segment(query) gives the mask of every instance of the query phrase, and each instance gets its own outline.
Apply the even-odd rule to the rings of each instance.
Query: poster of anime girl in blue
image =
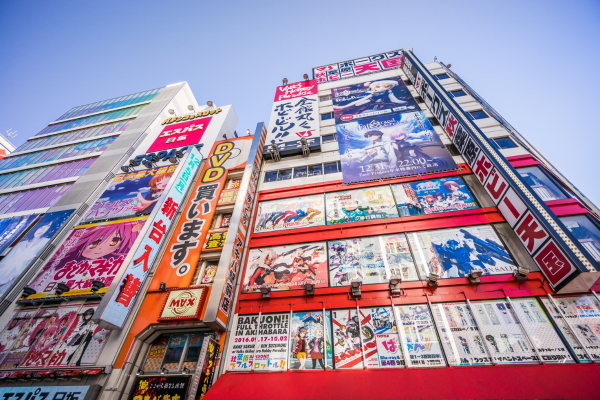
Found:
[[[457,165],[426,117],[421,111],[411,113],[390,115],[382,117],[368,118],[336,125],[342,166],[343,180],[345,184],[407,176],[418,175],[457,169]]]
[[[324,369],[326,363],[328,369],[333,369],[332,342],[332,333],[330,316],[329,312],[325,312],[326,320],[324,323],[322,311],[311,311],[307,312],[293,313],[291,328],[290,355],[290,369],[295,370],[307,370]]]
[[[407,87],[400,77],[392,77],[383,79],[334,88],[332,90],[332,99],[335,119],[337,123],[341,123],[371,117],[397,113],[403,113],[419,111],[420,108]]]

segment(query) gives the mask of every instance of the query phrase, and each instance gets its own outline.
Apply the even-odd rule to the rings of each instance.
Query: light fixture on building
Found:
[[[402,281],[401,277],[396,275],[392,275],[389,280],[391,293],[393,297],[399,297],[401,293],[400,288],[399,286]]]
[[[193,111],[195,111],[193,105],[188,105],[188,110]]]
[[[247,132],[247,136],[250,136],[250,129],[247,129],[246,134]]]
[[[237,139],[238,137],[237,131],[234,131],[234,135]]]
[[[482,276],[483,272],[483,270],[473,270],[469,273],[468,277],[471,284],[479,284],[481,283],[480,278]]]
[[[261,287],[260,290],[262,294],[262,298],[270,298],[271,296],[271,288],[269,287]]]
[[[70,291],[70,287],[63,283],[59,283],[57,286],[55,293],[57,296],[61,296],[62,294]]]
[[[447,63],[447,68],[450,68],[451,66],[450,62],[448,65]]]
[[[164,282],[160,282],[159,286],[159,290],[161,291],[165,291],[167,290],[166,285],[166,283]]]
[[[513,275],[517,281],[522,282],[528,280],[528,274],[530,273],[530,269],[526,267],[519,267],[514,271]]]
[[[183,375],[191,373],[191,370],[186,367],[182,370],[182,374],[185,374]]]
[[[167,374],[168,374],[169,371],[165,368],[163,367],[161,370],[160,374],[162,375]]]
[[[437,56],[434,56],[434,62],[437,61]]]
[[[309,78],[308,74],[304,74],[303,77],[306,82],[307,80],[308,82]]]
[[[272,140],[271,147],[270,145],[269,151],[272,157],[272,160],[276,161],[280,161],[281,157],[280,156],[278,147],[274,140]]]
[[[362,280],[358,279],[354,279],[351,281],[352,295],[356,297],[360,297],[361,295],[361,290]]]
[[[303,158],[304,157],[308,157],[310,154],[310,148],[309,150],[307,139],[303,137],[300,140],[302,147]]]
[[[168,112],[169,114],[174,115],[175,113],[176,112],[172,109],[169,109]]]
[[[287,85],[288,83],[288,79],[287,78],[283,78],[283,85]]]
[[[138,369],[137,373],[136,371],[136,376],[144,375],[145,374],[144,370],[140,369]]]
[[[207,101],[207,106],[212,107],[213,107],[214,103],[211,101]]]
[[[304,288],[306,292],[306,295],[314,295],[314,291],[315,287],[314,283],[310,282],[308,282],[304,284]]]
[[[438,275],[434,273],[430,273],[430,274],[428,277],[428,284],[431,288],[432,287],[438,286],[438,283],[439,275]]]
[[[179,159],[183,157],[183,152],[182,152],[178,150],[176,151],[175,152],[175,156],[169,157],[168,160],[173,164],[177,163]]]
[[[223,137],[226,141],[227,139],[227,137],[225,133],[224,132]]]
[[[35,290],[29,287],[24,287],[22,296],[25,298],[26,298],[38,292]]]
[[[159,159],[155,154],[151,154],[146,156],[146,159],[144,159],[143,164],[147,169],[156,168],[156,162],[160,161],[159,160]]]
[[[91,289],[94,293],[101,289],[105,287],[105,285],[102,281],[94,280],[93,279]]]

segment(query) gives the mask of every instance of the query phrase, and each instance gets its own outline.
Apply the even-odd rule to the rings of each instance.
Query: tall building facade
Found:
[[[236,288],[235,306],[216,381],[206,398],[506,398],[598,397],[594,381],[600,359],[600,299],[596,293],[600,258],[599,210],[461,78],[442,62],[422,63],[411,50],[399,50],[313,68],[313,78],[277,87],[248,242]]]

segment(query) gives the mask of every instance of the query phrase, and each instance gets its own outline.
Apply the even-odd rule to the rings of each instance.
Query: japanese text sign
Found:
[[[197,319],[202,309],[203,302],[207,292],[208,287],[197,287],[170,291],[164,304],[158,320],[162,322],[163,321],[186,319]]]
[[[39,386],[17,387],[4,387],[0,388],[0,398],[5,399],[46,399],[50,400],[57,399],[88,400],[92,398],[96,391],[97,385],[91,386]]]
[[[212,118],[211,116],[206,118],[191,120],[175,124],[166,125],[161,132],[158,137],[150,147],[147,152],[152,152],[189,145],[194,145],[199,143],[209,124]]]
[[[402,59],[402,51],[393,51],[368,57],[346,61],[329,65],[313,68],[313,77],[319,83],[338,80],[382,71],[401,67]]]

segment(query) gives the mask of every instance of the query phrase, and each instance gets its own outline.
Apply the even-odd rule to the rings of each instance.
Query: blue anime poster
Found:
[[[395,198],[402,217],[406,216],[428,214],[462,210],[478,208],[479,206],[469,189],[461,177],[456,177],[392,185]]]
[[[383,79],[334,88],[332,90],[332,100],[335,119],[336,123],[343,123],[360,119],[378,116],[419,111],[420,108],[407,87],[400,77],[391,77]]]
[[[39,214],[31,214],[29,215],[10,218],[0,220],[0,254],[2,253],[39,217]]]
[[[422,112],[413,112],[366,119],[336,125],[342,166],[343,182],[347,184],[406,176],[425,174],[457,169],[457,165],[436,132]]]

